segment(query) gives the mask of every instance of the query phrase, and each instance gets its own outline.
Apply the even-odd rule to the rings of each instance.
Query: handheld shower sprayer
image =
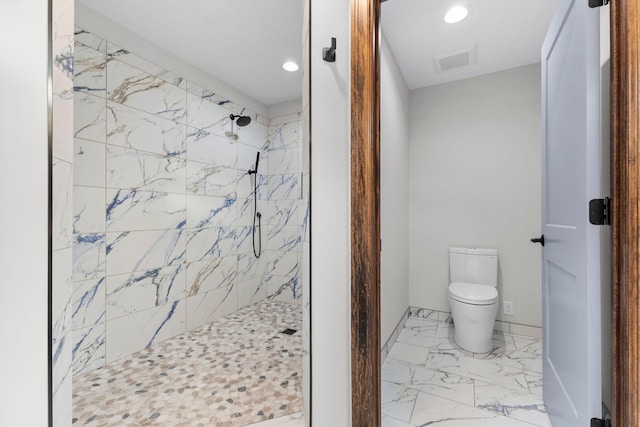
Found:
[[[257,174],[258,170],[259,161],[260,157],[260,152],[258,151],[257,153],[255,165],[255,169],[247,171],[249,175],[256,174]]]
[[[254,186],[253,194],[254,198],[254,213],[253,217],[252,238],[254,257],[259,258],[262,252],[261,229],[261,213],[257,211],[257,196],[258,174],[258,169],[260,156],[260,152],[258,150],[256,156],[255,168],[248,171],[248,175],[256,175],[253,180]],[[258,235],[258,243],[256,246],[256,232]]]

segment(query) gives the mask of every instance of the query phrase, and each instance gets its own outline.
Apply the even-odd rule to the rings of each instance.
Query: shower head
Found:
[[[251,117],[231,114],[230,118],[233,122],[235,119],[237,126],[242,127],[247,126],[251,121]]]

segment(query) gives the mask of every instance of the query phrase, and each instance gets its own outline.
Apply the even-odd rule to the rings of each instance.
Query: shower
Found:
[[[258,168],[260,156],[259,150],[256,155],[255,169],[248,171],[248,175],[255,175],[254,180],[254,212],[253,219],[252,238],[254,257],[259,258],[260,257],[262,248],[261,241],[261,213],[257,211],[257,192],[258,172]],[[258,223],[257,232],[258,230],[258,246],[256,250],[256,219]],[[250,122],[250,118],[246,117],[249,120],[245,123],[247,124]],[[238,120],[239,126],[240,124],[240,120]]]
[[[234,132],[234,127],[233,129],[234,120],[238,127],[242,127],[246,126],[250,124],[252,119],[248,116],[236,115],[232,114],[230,115],[231,125],[231,130],[224,133],[226,136],[235,140],[238,138],[238,134]]]

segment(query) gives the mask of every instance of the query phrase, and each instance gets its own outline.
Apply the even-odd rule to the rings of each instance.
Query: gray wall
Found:
[[[409,92],[406,84],[386,39],[382,35],[381,40],[380,71],[381,101],[381,227],[382,248],[381,257],[381,346],[386,343],[409,305],[409,211],[409,146],[408,142]]]
[[[476,247],[493,247],[499,250],[499,291],[501,303],[497,319],[534,326],[541,326],[541,248],[529,242],[529,238],[540,235],[541,221],[540,65],[534,64],[522,67],[456,82],[412,91],[410,97],[409,141],[410,147],[410,305],[449,312],[447,297],[448,277],[448,247],[453,246]],[[502,316],[502,300],[514,301],[514,316]]]

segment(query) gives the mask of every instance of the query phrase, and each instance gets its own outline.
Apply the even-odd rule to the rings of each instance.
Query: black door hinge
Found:
[[[589,2],[588,3],[590,8],[594,8],[604,6],[609,4],[609,0],[589,0]]]
[[[589,222],[594,225],[611,225],[611,201],[609,197],[602,199],[594,199],[589,202]]]
[[[607,419],[604,420],[599,418],[592,418],[591,420],[590,427],[611,427],[611,421]]]

